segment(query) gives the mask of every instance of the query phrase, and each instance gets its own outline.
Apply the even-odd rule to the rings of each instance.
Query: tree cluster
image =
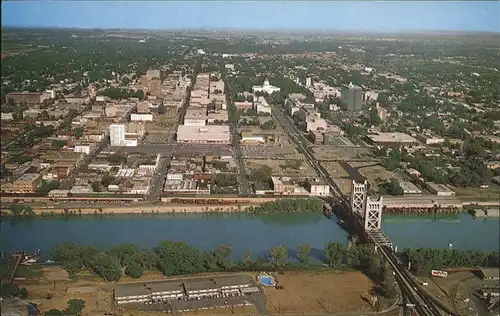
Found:
[[[242,260],[238,261],[232,260],[232,248],[228,246],[219,246],[212,250],[201,251],[183,242],[177,241],[163,241],[151,251],[140,251],[135,245],[127,244],[114,247],[106,251],[101,250],[93,246],[77,245],[73,243],[63,243],[53,250],[52,254],[55,260],[73,277],[84,269],[92,271],[107,281],[116,281],[122,277],[122,273],[133,278],[139,278],[145,271],[157,269],[165,275],[170,276],[209,272],[242,271],[282,271],[286,269],[310,269],[322,263],[313,264],[309,262],[311,246],[306,244],[300,246],[295,256],[300,262],[295,264],[289,260],[291,254],[286,246],[278,245],[270,249],[267,258],[260,258],[252,259],[252,254],[248,251],[244,253]],[[383,295],[392,296],[393,284],[385,279],[390,278],[379,256],[370,245],[353,246],[347,249],[344,244],[333,242],[328,242],[323,251],[324,262],[333,267],[347,267],[361,271],[378,283],[382,290]]]
[[[284,199],[278,200],[274,202],[268,202],[264,203],[259,206],[255,207],[250,207],[249,210],[250,212],[259,213],[276,213],[285,212],[289,213],[298,212],[321,212],[323,209],[324,201],[318,198],[295,198],[291,199]]]
[[[144,92],[141,90],[134,91],[134,90],[123,89],[110,87],[98,92],[99,96],[100,95],[106,96],[112,99],[118,100],[132,98],[138,98],[142,100],[144,97]]]
[[[418,275],[425,275],[430,273],[432,269],[437,270],[456,267],[462,267],[473,268],[478,266],[483,267],[500,267],[500,252],[496,251],[486,252],[475,250],[441,249],[427,248],[420,248],[416,249],[406,249],[399,255],[405,262],[411,262],[411,271]]]

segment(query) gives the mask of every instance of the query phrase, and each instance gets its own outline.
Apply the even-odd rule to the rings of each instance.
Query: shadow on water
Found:
[[[407,223],[416,222],[431,222],[454,223],[460,223],[460,214],[400,214],[384,214],[383,219],[383,223],[394,223],[403,222]]]

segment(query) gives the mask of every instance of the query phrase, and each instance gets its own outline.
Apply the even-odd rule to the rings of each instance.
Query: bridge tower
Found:
[[[378,199],[373,199],[367,196],[366,203],[366,207],[364,217],[364,228],[366,232],[372,231],[381,230],[382,211],[383,205],[383,199],[381,195]]]
[[[351,209],[353,213],[358,214],[362,219],[365,214],[365,208],[367,196],[367,189],[368,185],[366,179],[363,183],[353,180],[351,186]]]

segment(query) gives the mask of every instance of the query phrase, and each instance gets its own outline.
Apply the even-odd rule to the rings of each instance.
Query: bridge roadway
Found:
[[[438,316],[442,315],[440,309],[424,294],[420,294],[419,286],[401,261],[394,253],[391,247],[385,246],[376,247],[393,269],[395,278],[404,294],[415,308],[415,312],[420,316]],[[273,112],[284,131],[289,135],[300,151],[304,154],[309,163],[330,187],[337,203],[344,208],[350,210],[349,203],[343,196],[341,191],[325,169],[316,159],[307,145],[309,142],[299,130],[293,124],[290,118],[286,117],[282,110],[273,105]],[[349,214],[359,232],[363,232],[364,236],[371,242],[377,246],[383,244],[390,243],[389,240],[382,231],[365,232],[364,227],[364,221],[360,214],[353,214],[351,209]]]

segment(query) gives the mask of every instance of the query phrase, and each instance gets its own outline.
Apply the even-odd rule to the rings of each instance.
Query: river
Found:
[[[53,247],[64,241],[70,241],[104,247],[127,243],[133,243],[144,249],[151,249],[163,240],[178,240],[183,241],[202,250],[212,249],[218,245],[229,245],[233,247],[233,258],[240,258],[247,249],[255,255],[262,256],[266,255],[271,247],[280,244],[290,247],[291,256],[299,245],[306,243],[312,245],[311,257],[321,258],[324,245],[330,240],[347,244],[347,233],[337,225],[336,219],[328,219],[317,213],[273,214],[264,215],[240,214],[232,214],[163,214],[142,216],[138,215],[86,216],[79,218],[55,218],[26,220],[22,221],[4,220],[0,222],[0,239],[2,251],[9,253],[15,250],[25,249],[30,252],[40,247],[45,258]],[[386,215],[383,220],[383,229],[399,250],[410,247],[448,247],[451,242],[456,249],[474,249],[488,251],[499,249],[499,219],[473,219],[468,213],[450,217],[434,217]]]

